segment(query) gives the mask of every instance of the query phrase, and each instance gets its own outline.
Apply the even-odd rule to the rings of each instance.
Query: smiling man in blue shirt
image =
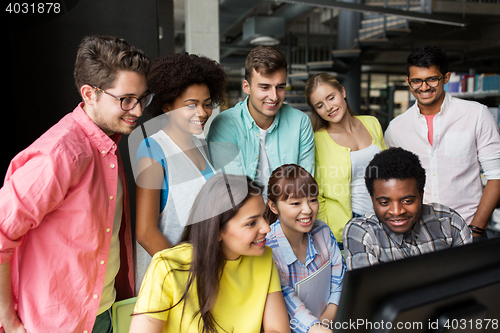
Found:
[[[245,65],[245,78],[243,82],[243,90],[248,96],[244,101],[218,115],[212,122],[207,138],[208,144],[213,165],[220,171],[233,174],[244,174],[255,180],[266,188],[270,173],[276,168],[284,164],[298,164],[312,174],[314,169],[314,135],[309,117],[301,111],[284,104],[287,73],[287,62],[283,54],[269,46],[259,46],[251,51],[247,57]]]

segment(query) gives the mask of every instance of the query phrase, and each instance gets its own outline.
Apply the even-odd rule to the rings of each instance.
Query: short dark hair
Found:
[[[449,62],[447,56],[445,52],[442,48],[435,46],[429,45],[426,45],[415,48],[408,57],[406,67],[407,75],[409,78],[409,68],[412,66],[420,67],[424,67],[428,68],[432,66],[437,66],[442,74],[445,74],[449,72]]]
[[[377,179],[387,180],[392,179],[397,179],[401,180],[406,179],[415,179],[420,193],[423,193],[425,185],[426,177],[425,171],[420,162],[418,156],[413,153],[402,148],[397,148],[393,147],[376,154],[365,170],[365,183],[370,195],[373,196],[373,182]]]
[[[76,86],[78,90],[85,84],[96,86],[102,89],[110,88],[114,83],[119,72],[122,71],[132,71],[141,74],[147,75],[150,67],[150,60],[143,51],[131,45],[124,40],[116,37],[108,36],[87,36],[81,42],[78,49],[74,70],[74,77]]]
[[[274,48],[270,46],[258,46],[250,51],[246,59],[245,64],[245,78],[250,84],[253,73],[253,70],[260,74],[265,76],[270,75],[281,69],[287,69],[288,65],[285,56],[280,52]]]
[[[209,90],[212,103],[212,108],[222,104],[224,100],[226,89],[226,75],[221,65],[215,61],[206,57],[193,54],[183,53],[168,53],[156,59],[152,62],[151,69],[147,79],[148,88],[155,96],[151,104],[147,109],[150,114],[154,117],[164,113],[163,108],[167,105],[172,105],[179,96],[190,86],[196,84],[205,84]]]

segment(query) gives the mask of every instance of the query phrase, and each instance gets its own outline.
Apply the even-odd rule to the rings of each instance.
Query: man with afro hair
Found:
[[[366,168],[365,175],[365,183],[373,203],[374,210],[367,213],[362,217],[352,219],[344,229],[343,239],[347,267],[349,270],[395,260],[465,244],[472,242],[472,234],[462,217],[452,209],[437,203],[423,204],[423,198],[426,175],[418,157],[414,154],[401,148],[391,148],[376,155]]]

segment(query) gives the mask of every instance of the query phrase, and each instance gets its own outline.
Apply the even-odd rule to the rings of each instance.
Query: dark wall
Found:
[[[2,133],[2,151],[0,163],[1,185],[10,160],[68,113],[72,111],[81,100],[73,80],[73,68],[78,46],[83,37],[87,35],[111,35],[120,37],[143,50],[152,59],[157,57],[162,43],[158,41],[157,14],[157,0],[67,0],[62,2],[62,10],[60,15],[9,13],[3,12],[1,36],[3,41],[2,52],[2,66],[5,70],[2,109],[4,129]],[[130,162],[128,156],[127,139],[124,135],[120,144],[120,150],[124,159],[126,169],[130,170]],[[164,36],[173,37],[173,31],[166,33],[164,27]],[[129,185],[133,191],[133,178],[129,178]],[[165,3],[173,0],[160,0]]]

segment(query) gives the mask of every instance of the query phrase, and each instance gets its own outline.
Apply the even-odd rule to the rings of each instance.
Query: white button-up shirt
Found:
[[[385,140],[387,147],[401,147],[418,155],[422,164],[426,171],[426,183],[424,191],[424,203],[436,202],[450,207],[458,211],[467,223],[471,223],[480,201],[482,193],[482,184],[480,178],[480,168],[483,167],[485,176],[489,179],[500,179],[500,138],[498,126],[492,114],[487,107],[477,102],[461,100],[446,93],[440,112],[436,114],[433,120],[433,145],[430,144],[427,136],[428,130],[425,118],[420,112],[417,102],[404,113],[392,120],[385,134]],[[497,160],[493,163],[483,163],[487,161]]]

